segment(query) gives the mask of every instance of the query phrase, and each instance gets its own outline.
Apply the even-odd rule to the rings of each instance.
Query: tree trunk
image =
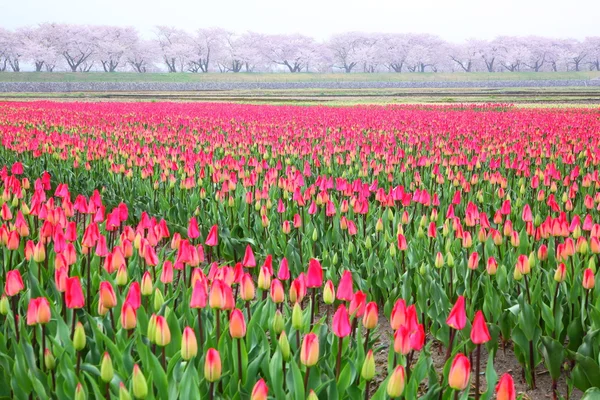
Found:
[[[44,64],[44,61],[36,61],[35,64],[35,68],[36,72],[41,72],[42,69]]]

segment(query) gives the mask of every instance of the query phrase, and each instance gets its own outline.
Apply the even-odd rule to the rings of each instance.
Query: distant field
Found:
[[[57,72],[52,73],[42,72],[0,72],[0,82],[183,82],[200,82],[204,81],[215,82],[291,82],[330,81],[465,81],[510,80],[584,80],[600,78],[600,71],[587,71],[585,72],[559,72],[475,73],[383,73],[369,74],[363,73],[341,74],[324,74],[302,73],[298,74],[282,73],[242,73],[232,74],[210,73],[206,74],[198,73],[148,73],[142,74],[126,72],[108,73],[93,72],[85,73]]]
[[[496,89],[476,88],[462,89],[458,88],[446,89],[327,89],[247,90],[188,92],[81,92],[59,93],[0,93],[0,101],[5,100],[9,101],[42,99],[94,101],[179,101],[210,102],[230,102],[264,104],[327,105],[335,106],[361,104],[414,104],[487,103],[510,103],[522,105],[551,106],[575,106],[598,107],[600,103],[600,87],[563,87],[559,88],[508,88]]]

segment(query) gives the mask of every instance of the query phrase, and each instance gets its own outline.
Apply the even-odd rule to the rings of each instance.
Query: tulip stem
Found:
[[[87,260],[87,272],[86,270],[87,276],[87,305],[88,313],[90,313],[91,307],[91,249],[88,249]]]
[[[533,341],[529,341],[529,350],[530,366],[531,370],[530,371],[532,382],[532,389],[535,389],[536,387],[535,367],[534,362],[534,355],[533,351],[534,351]]]
[[[343,337],[340,336],[339,339],[338,344],[338,348],[336,364],[336,379],[338,379],[340,374],[341,364],[341,358],[343,349],[342,348]]]
[[[475,400],[478,400],[480,396],[480,390],[479,392],[480,384],[480,368],[481,348],[481,344],[477,344],[476,361],[475,382]]]
[[[201,310],[199,307],[198,311],[198,315],[199,335],[199,344],[200,344],[199,348],[203,348],[204,340],[204,336],[202,320]]]
[[[455,390],[454,395],[454,400],[458,400],[459,398],[459,391]]]
[[[209,400],[213,400],[214,398],[214,382],[211,382],[209,386]]]
[[[552,311],[553,316],[556,317],[556,307],[557,299],[560,287],[560,283],[558,281],[556,284],[556,287],[553,299],[552,308],[553,308]],[[554,329],[554,333],[556,336],[556,323]]]
[[[81,353],[80,351],[76,351],[76,375],[79,376],[81,361]]]
[[[529,288],[528,278],[527,275],[524,275],[524,278],[527,292],[527,296],[529,304],[531,305],[530,289]]]
[[[166,355],[166,351],[165,350],[166,346],[162,346],[162,359],[163,369],[167,372]]]
[[[285,392],[286,386],[286,364],[285,359],[282,358],[282,362],[283,380],[283,389]]]
[[[364,352],[366,353],[368,348],[370,332],[370,329],[367,329],[366,335],[364,341]]]
[[[242,366],[241,347],[241,339],[238,338],[237,341],[237,354],[238,368],[239,378],[240,384],[243,380],[243,371]]]
[[[313,288],[312,290],[312,294],[311,299],[312,297],[311,304],[311,317],[310,322],[311,320],[310,326],[311,330],[312,330],[314,323],[314,318],[316,306],[316,288]]]
[[[306,393],[308,389],[308,383],[310,371],[310,367],[307,366],[304,379],[304,392]]]
[[[42,335],[42,356],[40,360],[41,368],[40,368],[43,372],[44,370],[44,360],[46,345],[45,337],[46,335],[46,331],[45,324],[43,324],[41,325]]]
[[[453,342],[456,334],[456,331],[452,328],[450,328],[449,337],[449,342],[446,354],[445,361],[447,361],[450,357],[452,353]]]
[[[220,336],[220,310],[218,309],[215,310],[216,320],[216,338],[217,344],[218,344]]]
[[[13,310],[13,314],[15,329],[15,336],[18,343],[20,340],[19,328],[18,323],[18,319],[17,310],[18,306],[17,302],[18,302],[17,296],[13,296],[11,301]]]
[[[251,317],[250,301],[246,301],[246,306],[248,317],[248,321],[250,321]]]

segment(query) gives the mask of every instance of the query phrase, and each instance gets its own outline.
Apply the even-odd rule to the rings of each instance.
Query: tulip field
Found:
[[[600,290],[596,284],[600,250],[600,109],[531,109],[502,104],[325,107],[273,106],[240,104],[43,102],[0,102],[0,285],[0,398],[31,399],[390,399],[600,399]]]

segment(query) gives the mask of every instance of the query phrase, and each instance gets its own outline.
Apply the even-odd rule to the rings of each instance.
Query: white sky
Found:
[[[152,38],[154,25],[173,25],[191,31],[201,27],[218,26],[238,32],[250,30],[263,33],[301,33],[323,40],[332,34],[352,30],[370,32],[421,32],[437,34],[448,40],[459,41],[472,37],[489,39],[499,35],[522,35],[535,34],[544,36],[582,39],[588,36],[600,36],[600,0],[394,0],[172,0],[0,0],[0,26],[10,29],[45,22],[129,25],[137,27],[144,36]]]

